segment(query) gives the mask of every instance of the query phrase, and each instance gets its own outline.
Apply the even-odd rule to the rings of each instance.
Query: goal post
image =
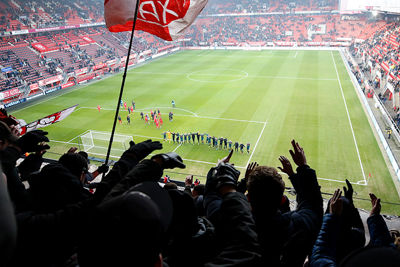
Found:
[[[87,152],[88,151],[92,148],[94,147],[94,142],[93,138],[92,131],[88,130],[90,131],[88,131],[80,136],[80,140],[83,147],[83,150]]]
[[[83,147],[83,150],[89,154],[92,154],[98,156],[106,156],[111,133],[91,130],[89,130],[79,136],[79,138]],[[133,136],[118,134],[114,134],[114,137],[110,155],[113,157],[120,157],[125,150],[129,147],[129,141],[133,140]]]

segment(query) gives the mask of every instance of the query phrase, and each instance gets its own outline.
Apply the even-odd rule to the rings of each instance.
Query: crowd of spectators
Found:
[[[321,15],[299,14],[292,15],[284,14],[279,15],[260,16],[240,16],[208,17],[198,18],[192,27],[190,27],[186,36],[191,38],[194,42],[201,43],[205,42],[209,44],[220,43],[273,42],[334,42],[341,38],[364,39],[368,37],[382,25],[382,22],[370,21],[364,16],[357,17],[352,20],[343,20],[339,14],[334,15],[328,14]]]
[[[392,237],[380,212],[381,208],[380,199],[371,193],[371,212],[367,222],[371,240],[366,244],[364,225],[353,202],[353,187],[347,180],[347,187],[335,191],[325,212],[316,172],[308,165],[305,151],[294,139],[291,143],[290,160],[284,156],[278,157],[282,165],[279,170],[287,175],[296,193],[297,207],[291,211],[285,191],[285,184],[280,173],[274,167],[259,166],[256,162],[249,164],[243,177],[231,161],[232,152],[209,170],[205,185],[193,185],[193,175],[186,178],[184,190],[171,182],[164,185],[162,177],[165,169],[186,168],[182,158],[174,152],[156,153],[162,146],[161,142],[149,140],[139,143],[130,142],[130,146],[114,164],[110,171],[107,165],[103,165],[91,174],[88,169],[88,154],[72,148],[55,161],[41,168],[44,154],[49,150],[47,132],[35,130],[18,137],[18,121],[1,109],[0,136],[0,156],[2,169],[0,183],[1,213],[0,222],[1,266],[214,266],[301,266],[305,263],[309,266],[397,266],[400,261],[400,249],[394,244],[395,233]],[[17,160],[27,152],[32,153],[17,166]],[[91,183],[92,177],[105,174],[95,183]],[[296,165],[295,171],[291,162]]]
[[[385,25],[362,43],[353,43],[349,50],[353,56],[361,61],[358,66],[353,66],[353,72],[356,76],[365,93],[369,95],[376,93],[383,104],[386,104],[387,110],[389,110],[392,118],[398,127],[400,126],[400,107],[396,105],[394,101],[388,101],[400,91],[400,25],[397,21]],[[361,75],[363,71],[365,82]],[[392,88],[389,89],[389,83]]]
[[[103,21],[103,5],[104,1],[96,0],[76,0],[66,3],[58,1],[48,0],[39,0],[31,1],[17,0],[13,1],[3,0],[0,3],[0,32],[5,31],[18,30],[32,28],[39,28],[98,22]],[[211,0],[203,12],[203,15],[222,14],[230,14],[262,12],[282,12],[305,11],[338,10],[338,1],[332,0],[316,1],[318,0],[302,0],[280,1],[275,0],[259,1],[251,1],[247,0],[243,1]]]
[[[387,72],[389,71],[396,77],[396,81],[399,75],[400,67],[400,23],[393,23],[378,31],[370,38],[359,47],[364,52],[369,54],[373,62],[382,65],[382,69]]]
[[[0,73],[0,90],[5,91],[23,85],[30,85],[42,79],[64,73],[72,73],[77,70],[87,67],[90,68],[100,63],[104,63],[109,60],[115,60],[117,61],[126,56],[129,43],[129,33],[123,33],[111,34],[105,28],[101,27],[68,30],[25,35],[25,40],[18,36],[14,38],[6,37],[0,37],[0,41],[7,49],[0,50],[0,66],[2,70]],[[169,44],[164,41],[152,37],[148,34],[144,33],[139,33],[136,37],[133,45],[134,49],[134,53],[139,54],[145,51],[151,51],[151,53],[156,53],[158,49]],[[52,51],[41,53],[35,50],[34,45],[38,43],[46,47]],[[84,41],[87,36],[91,37],[90,41]],[[21,50],[21,46],[27,49]]]
[[[77,0],[66,3],[64,2],[49,0],[37,0],[33,1],[15,0],[17,1],[2,0],[0,3],[0,32],[18,30],[32,28],[40,28],[89,23],[103,21],[103,1],[95,0]]]
[[[329,10],[336,9],[338,3],[332,0],[320,1],[309,0],[281,1],[272,0],[268,1],[210,1],[206,8],[184,37],[187,40],[184,45],[245,45],[255,43],[266,46],[268,42],[331,42],[340,37],[363,38],[382,24],[368,21],[362,16],[352,20],[342,20],[340,15],[327,13],[318,15],[304,14],[280,14],[261,16],[228,16],[224,17],[208,16],[206,14],[227,14],[261,12],[278,12],[290,10],[304,11],[317,10]],[[6,37],[0,37],[0,48],[6,48],[15,56],[17,60],[0,60],[1,67],[6,69],[10,66],[14,71],[16,76],[8,81],[6,77],[13,74],[6,71],[0,75],[0,85],[2,91],[20,86],[34,84],[40,79],[44,79],[61,73],[71,73],[79,69],[94,66],[105,61],[114,59],[118,61],[126,55],[129,39],[129,33],[109,33],[105,27],[83,28],[21,35]],[[82,22],[103,21],[103,2],[98,0],[75,0],[69,4],[55,1],[16,1],[1,0],[0,5],[0,10],[5,12],[0,17],[0,29],[6,30],[13,27],[22,28],[38,28],[47,26],[75,24],[70,19],[75,17]],[[158,49],[168,45],[165,41],[145,33],[138,33],[134,39],[133,47],[136,55],[146,51],[146,55],[156,53]],[[47,50],[56,52],[34,52],[36,42],[45,46]],[[84,36],[89,36],[93,39],[94,43],[83,40]],[[22,60],[28,66],[20,66],[18,60]],[[95,44],[99,47],[94,50],[90,44]],[[15,25],[10,27],[12,20]],[[29,49],[20,49],[21,46]],[[118,65],[115,70],[119,69]]]
[[[241,1],[236,0],[232,1],[224,0],[210,0],[203,12],[204,15],[223,14],[233,13],[237,14],[246,13],[257,13],[280,12],[308,11],[317,11],[324,10],[322,11],[338,10],[338,1],[332,0],[316,1],[318,0],[301,0],[279,1],[278,0],[252,1],[247,0]]]

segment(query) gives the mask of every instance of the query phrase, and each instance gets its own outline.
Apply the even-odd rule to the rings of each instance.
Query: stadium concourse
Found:
[[[35,130],[18,137],[18,121],[8,113],[21,104],[29,105],[32,99],[48,95],[120,72],[125,66],[129,33],[110,33],[103,25],[103,0],[46,1],[0,0],[0,99],[3,107],[0,111],[0,200],[0,266],[280,266],[398,266],[400,261],[400,224],[397,216],[381,216],[381,205],[399,205],[399,203],[385,203],[372,193],[366,201],[371,202],[369,210],[358,210],[355,204],[357,197],[352,184],[347,180],[334,192],[321,192],[316,173],[301,145],[294,140],[283,140],[290,148],[290,158],[280,156],[278,169],[251,163],[240,173],[228,154],[210,169],[202,185],[190,175],[180,182],[163,175],[167,170],[186,167],[184,160],[176,152],[158,153],[164,145],[158,141],[131,142],[112,165],[93,166],[87,153],[72,146],[56,160],[45,159],[49,139],[45,131]],[[400,122],[400,27],[398,14],[381,14],[373,17],[369,12],[340,13],[338,0],[300,0],[284,1],[212,0],[181,40],[169,43],[145,33],[135,33],[131,66],[183,49],[264,49],[268,47],[342,48],[360,88],[367,98],[367,105],[383,107],[373,110],[380,126],[398,134]],[[333,53],[330,53],[338,79],[327,79],[341,84]],[[396,148],[396,138],[388,135],[385,142]],[[291,184],[285,186],[281,174],[287,175]],[[393,149],[394,161],[400,162],[400,154]],[[263,127],[256,143],[265,129],[267,122],[261,122]],[[322,200],[328,194],[331,200]],[[384,122],[380,116],[388,116]],[[118,136],[123,142],[126,136]]]

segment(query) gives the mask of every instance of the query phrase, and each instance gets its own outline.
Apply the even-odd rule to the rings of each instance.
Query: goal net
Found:
[[[87,152],[88,154],[92,154],[98,156],[106,156],[111,133],[98,131],[90,130],[79,136],[80,142],[83,147],[83,150]],[[126,149],[129,148],[129,141],[133,140],[132,136],[118,134],[114,134],[113,142],[110,154],[111,157],[115,157],[119,158]]]

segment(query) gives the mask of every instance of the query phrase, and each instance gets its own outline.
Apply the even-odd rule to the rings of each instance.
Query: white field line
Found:
[[[157,139],[161,140],[164,138],[158,137],[152,137],[141,135],[132,134],[131,136],[137,137],[141,137],[151,139]]]
[[[78,137],[75,137],[67,141],[67,143],[71,143],[73,140],[77,138]]]
[[[148,107],[150,108],[135,109],[134,111],[146,111],[150,110],[154,108],[155,109],[161,108],[162,109],[166,109],[179,110],[187,112],[193,114],[194,117],[198,117],[199,116],[195,113],[189,110],[180,108],[164,107]],[[81,109],[97,109],[97,107],[79,107],[74,110],[77,111]],[[101,107],[101,110],[114,111],[115,111],[115,108],[107,108]],[[126,111],[128,110],[122,109],[119,110],[122,111]]]
[[[90,131],[91,130],[86,130],[85,132],[80,135],[77,136],[73,138],[66,142],[68,142],[69,143],[73,141],[71,140],[73,140],[80,137],[80,136],[84,135]]]
[[[153,109],[163,109],[180,110],[189,113],[193,114],[194,117],[198,117],[199,116],[195,113],[191,111],[186,109],[180,108],[174,107],[176,108],[170,107],[151,107],[147,108],[136,109],[133,111],[147,111]],[[75,110],[76,111],[82,108],[91,109],[97,109],[97,107],[80,107]],[[105,108],[101,107],[102,110],[108,110],[115,111],[115,108]],[[127,111],[128,110],[122,109],[119,110],[123,111]]]
[[[183,158],[184,161],[194,162],[199,163],[216,166],[216,162],[210,162]],[[324,178],[318,177],[319,180],[323,180],[335,182],[344,183],[346,182],[344,180],[340,180]],[[107,156],[104,154],[100,153],[90,152],[90,150],[95,147],[91,147],[85,152],[89,152],[91,154],[101,156]],[[70,143],[62,141],[53,140],[49,140],[52,142],[56,142],[61,143],[75,145],[73,144],[79,145],[76,143]],[[365,186],[368,184],[358,182],[354,183],[353,181],[352,184],[356,184]],[[246,167],[244,166],[239,166],[235,165],[236,168],[242,169],[246,169]],[[120,156],[116,156],[110,155],[110,157],[118,159],[120,158]],[[173,151],[174,152],[183,144],[179,144]],[[112,149],[115,151],[119,151],[123,152],[125,150],[119,149]],[[96,148],[99,148],[108,149],[105,147],[96,146]],[[283,172],[279,172],[280,174],[284,174]],[[149,154],[152,155],[154,154]]]
[[[303,77],[283,76],[278,76],[258,75],[249,75],[248,78],[258,78],[275,79],[279,79],[298,80],[302,80],[323,81],[335,81],[338,79],[334,78],[319,78]],[[167,72],[154,72],[138,71],[133,73],[134,74],[141,74],[158,75],[156,74],[163,75],[190,75],[193,73],[187,73]],[[228,74],[221,74],[203,73],[205,74],[201,74],[201,76],[206,76],[217,77],[215,76],[228,77],[239,78],[244,77],[240,75]]]
[[[146,111],[153,109],[164,109],[179,110],[189,113],[193,114],[194,117],[198,117],[198,115],[196,113],[186,109],[174,107],[175,108],[171,107],[148,107],[150,108],[135,109],[138,111],[143,111],[148,110]]]
[[[297,58],[298,52],[297,50],[293,58]]]
[[[176,152],[176,151],[182,144],[181,142],[172,152]]]
[[[261,131],[255,144],[251,154],[246,165],[247,167],[251,161],[253,155],[255,151],[260,140],[266,126],[267,122],[264,122],[264,125]]]
[[[107,156],[105,154],[99,153],[89,152],[90,154],[94,155],[103,156]],[[108,157],[118,159],[121,157],[119,156],[114,156],[110,154],[110,156]]]
[[[53,142],[60,143],[72,145],[78,145],[80,144],[76,143],[68,141],[67,142],[63,141],[51,140],[51,139],[48,141]]]
[[[331,55],[336,73],[337,77],[337,81],[338,81],[341,93],[344,103],[346,109],[347,115],[351,130],[354,142],[354,143],[357,153],[363,177],[365,184],[367,184],[366,176],[365,175],[363,166],[360,155],[353,127],[349,113],[346,101],[341,83],[336,64],[332,51],[331,50]]]
[[[322,180],[329,181],[333,182],[346,183],[345,180],[341,180],[333,179],[325,178],[317,177],[317,179]],[[366,186],[365,184],[358,182],[351,182],[349,183],[354,184]],[[287,176],[287,174],[283,172],[278,172],[279,174],[283,174]],[[363,179],[362,182],[364,182]]]
[[[108,147],[98,146],[92,146],[91,148],[86,151],[86,152],[90,152],[88,151],[92,148],[100,148],[106,150],[108,149]],[[113,148],[111,149],[114,151],[118,151],[122,152],[126,151],[125,149]],[[92,153],[91,151],[90,153]]]
[[[235,121],[240,122],[255,123],[263,124],[266,122],[259,121],[247,120],[228,118],[216,117],[204,116],[200,116],[195,113],[191,112],[189,113],[195,114],[197,115],[178,114],[174,114],[174,116],[180,116],[193,117],[205,119],[221,120],[228,121]],[[77,111],[80,109],[97,109],[97,107],[81,107],[75,110]],[[110,111],[114,111],[116,109],[108,108],[102,108],[102,110]],[[147,112],[150,108],[146,109],[136,109],[136,111],[142,111],[147,110]],[[171,110],[175,109],[171,107]]]
[[[328,78],[321,78],[299,77],[282,76],[254,75],[249,75],[248,78],[254,78],[277,79],[298,80],[302,80],[325,81],[336,81],[336,79]],[[188,75],[191,73],[184,73],[162,72],[154,72],[136,71],[131,73],[131,75],[138,74],[148,74],[153,75],[151,74],[170,75]],[[61,96],[61,95],[55,95],[33,104],[19,109],[13,112],[15,113],[51,100]],[[235,75],[223,74],[200,74],[203,76],[221,76],[239,78],[244,76]],[[75,89],[70,90],[62,94],[63,95],[65,95],[80,89],[85,88],[80,86]],[[75,111],[79,110],[79,108],[78,107]]]

